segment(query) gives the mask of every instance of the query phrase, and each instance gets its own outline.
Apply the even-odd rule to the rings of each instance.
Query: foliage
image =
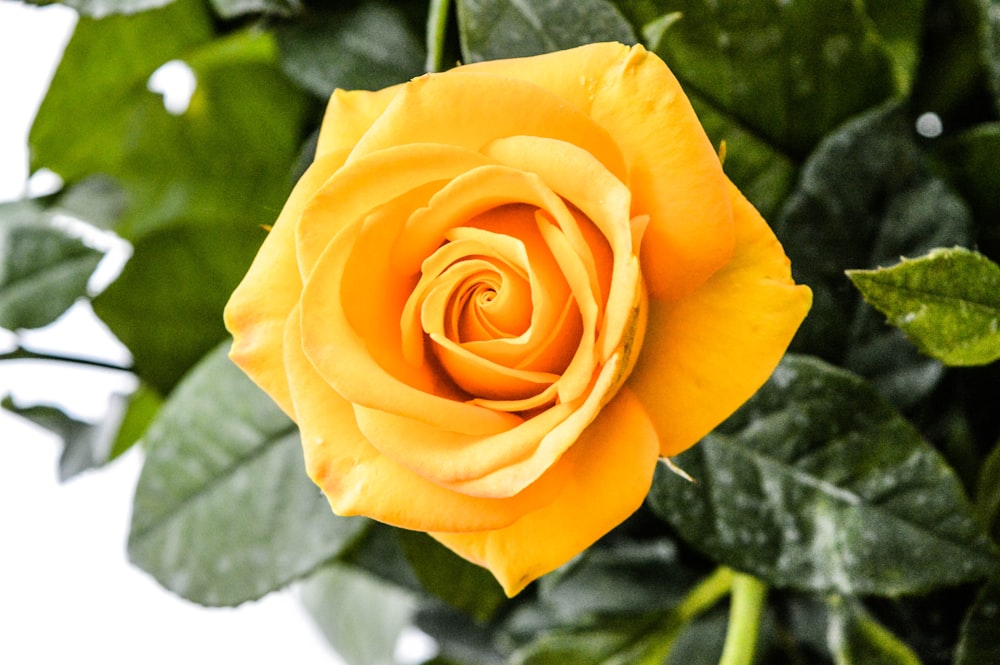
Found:
[[[740,663],[725,646],[754,634],[757,663],[862,663],[987,665],[1000,659],[1000,488],[1000,336],[1000,27],[997,0],[832,0],[828,2],[649,0],[417,0],[323,3],[310,0],[66,0],[82,15],[30,133],[31,168],[55,171],[64,183],[55,195],[0,205],[0,326],[14,332],[46,326],[83,298],[129,349],[138,390],[118,398],[101,423],[80,423],[53,406],[5,400],[3,406],[49,428],[64,440],[63,477],[109,462],[141,438],[147,455],[134,504],[129,556],[173,592],[198,603],[233,606],[304,579],[304,602],[333,645],[354,664],[392,663],[394,637],[409,624],[434,636],[440,649],[432,664],[672,663]],[[355,518],[336,518],[304,475],[295,425],[224,358],[221,310],[310,155],[326,98],[335,87],[377,89],[453,63],[538,53],[600,40],[643,41],[672,67],[716,146],[725,145],[725,170],[771,223],[816,302],[789,355],[757,396],[675,463],[696,480],[691,484],[662,465],[644,508],[581,556],[514,599],[506,599],[491,577],[426,537]],[[183,108],[169,110],[149,79],[170,61],[191,73],[197,85]],[[104,253],[92,234],[112,232],[132,245],[131,259],[107,289],[91,278]],[[19,348],[0,354],[0,364],[47,357],[44,351]],[[745,592],[752,579],[770,592]]]

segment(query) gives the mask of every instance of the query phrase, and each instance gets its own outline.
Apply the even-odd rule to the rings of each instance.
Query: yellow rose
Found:
[[[308,472],[339,515],[363,515],[404,528],[425,531],[460,555],[491,570],[509,595],[571,559],[641,506],[660,456],[673,456],[695,443],[748,398],[769,376],[810,306],[810,290],[792,282],[787,258],[766,223],[728,180],[687,99],[664,62],[642,48],[607,42],[536,57],[471,64],[377,92],[334,92],[323,121],[314,162],[299,182],[226,310],[226,324],[235,337],[231,357],[299,424]]]

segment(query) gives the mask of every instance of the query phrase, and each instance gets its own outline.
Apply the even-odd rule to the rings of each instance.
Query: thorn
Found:
[[[669,457],[661,457],[660,461],[666,465],[671,472],[693,484],[697,484],[697,481],[693,477],[680,467]]]

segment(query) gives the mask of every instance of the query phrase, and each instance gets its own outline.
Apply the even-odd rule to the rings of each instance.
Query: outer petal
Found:
[[[540,509],[527,514],[507,528],[477,533],[431,533],[435,538],[460,555],[491,570],[509,596],[513,596],[533,580],[565,563],[623,521],[640,506],[650,487],[658,456],[658,445],[655,432],[643,406],[629,390],[623,388],[559,461],[555,467],[566,473],[567,478],[556,500]]]
[[[672,456],[693,445],[743,403],[764,383],[780,359],[811,305],[811,290],[792,281],[788,260],[775,236],[755,208],[730,184],[737,231],[736,249],[732,260],[697,291],[676,304],[650,300],[646,339],[633,373],[626,383],[640,398],[652,418],[661,442],[661,455]]]
[[[334,91],[328,103],[321,126],[317,144],[316,155],[320,156],[329,152],[352,148],[383,112],[403,86],[399,85],[373,92],[361,90],[349,91],[339,89]]]
[[[312,480],[323,490],[335,513],[342,515],[362,515],[399,527],[425,531],[464,531],[500,528],[511,524],[522,514],[538,509],[553,499],[568,475],[568,469],[554,467],[529,488],[516,496],[500,499],[470,497],[435,484],[399,465],[377,451],[358,430],[352,405],[329,386],[312,367],[301,348],[299,312],[297,307],[289,317],[285,338],[285,362],[297,380],[290,387],[301,434],[307,470]]]
[[[627,163],[634,216],[649,214],[650,222],[642,247],[643,268],[651,298],[675,300],[694,290],[727,261],[733,250],[734,235],[725,178],[719,160],[678,81],[663,62],[640,46],[629,48],[621,44],[600,43],[533,57],[477,63],[463,68],[468,71],[480,71],[529,81],[546,89],[588,114],[615,139]]]
[[[296,185],[272,229],[265,239],[248,272],[229,300],[224,313],[226,326],[235,338],[230,355],[234,362],[277,402],[286,413],[293,415],[292,407],[282,354],[283,330],[290,311],[299,300],[302,288],[295,252],[295,225],[313,196],[346,159],[348,150],[328,152],[314,162]]]

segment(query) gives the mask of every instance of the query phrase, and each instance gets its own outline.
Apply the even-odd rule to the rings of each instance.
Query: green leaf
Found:
[[[304,473],[300,440],[293,422],[227,358],[228,343],[206,356],[169,398],[143,439],[148,452],[135,494],[128,550],[131,561],[154,576],[165,587],[188,599],[206,605],[236,605],[282,587],[320,567],[349,545],[368,523],[364,519],[335,517],[323,496]]]
[[[871,617],[859,603],[852,599],[834,596],[830,600],[831,609],[828,636],[830,651],[834,654],[836,665],[921,665],[920,660],[909,647]]]
[[[995,542],[1000,544],[1000,443],[998,443],[983,463],[981,471],[978,479],[975,505],[982,522]]]
[[[515,653],[511,662],[515,665],[563,665],[570,663],[577,665],[661,665],[668,652],[673,639],[664,634],[662,614],[647,617],[609,618],[597,625],[587,626],[544,634],[529,646]]]
[[[851,116],[900,92],[894,77],[892,57],[876,32],[863,4],[852,0],[836,0],[825,2],[776,2],[770,0],[718,3],[706,3],[699,0],[674,0],[656,3],[661,13],[681,12],[682,18],[668,29],[655,49],[676,75],[689,96],[696,97],[719,112],[739,120],[741,128],[756,135],[783,154],[794,159],[802,159],[825,134]]]
[[[277,69],[277,46],[271,34],[245,29],[186,52],[183,61],[197,81],[187,110],[178,116],[166,111],[162,97],[147,91],[132,106],[134,125],[120,159],[109,172],[125,187],[130,205],[116,232],[131,240],[165,226],[192,223],[215,225],[224,222],[243,227],[246,234],[259,225],[272,223],[292,186],[291,170],[296,161],[307,106],[304,95],[293,87]]]
[[[94,311],[132,352],[135,373],[163,394],[167,394],[185,372],[206,353],[227,336],[221,314],[225,304],[252,259],[264,234],[260,229],[245,229],[232,226],[175,225],[144,236],[135,243],[133,254],[118,278],[92,302]]]
[[[966,205],[931,168],[928,158],[916,141],[912,124],[901,108],[894,104],[861,115],[825,139],[805,164],[798,184],[773,225],[792,263],[793,275],[813,289],[813,307],[792,345],[795,351],[813,354],[841,365],[868,379],[897,406],[914,404],[934,387],[942,374],[940,364],[918,353],[901,332],[885,326],[881,317],[865,303],[844,275],[845,269],[868,268],[894,263],[903,255],[920,255],[940,246],[968,245],[970,237],[970,217]]]
[[[994,665],[1000,661],[1000,579],[993,579],[983,587],[969,611],[962,626],[959,642],[955,656],[954,665]]]
[[[935,146],[937,165],[947,173],[952,184],[966,198],[974,214],[976,248],[996,261],[1000,256],[1000,226],[997,222],[1000,217],[1000,171],[997,167],[997,157],[1000,153],[1000,123],[984,123],[976,126],[949,139],[941,141]]]
[[[998,569],[1000,558],[973,515],[972,508],[952,470],[915,429],[858,377],[812,358],[790,355],[784,360],[766,385],[714,433],[675,461],[698,481],[694,484],[660,468],[649,497],[650,506],[691,544],[720,563],[749,572],[775,586],[814,591],[895,596],[978,579]]]
[[[632,27],[613,4],[604,0],[553,0],[543,3],[520,0],[456,0],[462,53],[466,62],[535,55],[574,47],[593,42],[612,41],[633,44],[638,41]]]
[[[118,457],[135,443],[159,406],[159,398],[146,389],[141,389],[130,395],[115,393],[110,396],[107,410],[102,419],[94,423],[79,420],[68,415],[58,406],[43,404],[23,406],[6,397],[0,403],[0,407],[29,420],[58,436],[64,442],[59,462],[59,480],[64,482],[84,471],[101,466]]]
[[[415,608],[415,599],[410,593],[355,568],[342,564],[332,564],[321,569],[302,584],[301,591],[302,600],[315,622],[336,652],[352,665],[395,665],[394,654],[397,640],[402,630],[410,625]]]
[[[87,284],[103,255],[65,228],[54,223],[52,216],[31,201],[0,204],[0,327],[11,330],[39,328],[53,322],[79,298],[87,295]]]
[[[172,3],[176,0],[58,0],[59,3],[73,8],[82,16],[96,19],[100,19],[110,15],[121,14],[128,15],[162,7]],[[54,4],[56,0],[26,0],[32,4],[43,5]]]
[[[210,0],[212,7],[219,16],[225,19],[230,19],[250,14],[261,14],[285,17],[295,15],[302,11],[302,0]]]
[[[647,542],[624,540],[605,547],[599,545],[588,549],[574,562],[542,578],[539,582],[539,598],[544,607],[563,625],[603,615],[620,614],[639,614],[668,610],[678,604],[698,579],[698,575],[681,561],[676,544],[666,538]]]
[[[1000,112],[1000,0],[982,0],[980,4],[983,14],[982,20],[984,24],[983,30],[984,40],[983,50],[987,74],[996,109]]]
[[[478,621],[487,621],[507,599],[493,576],[485,569],[462,559],[425,534],[400,529],[397,534],[403,552],[423,589],[473,617]]]
[[[424,45],[401,10],[385,2],[376,1],[362,4],[354,8],[310,13],[300,20],[280,26],[276,32],[281,53],[281,66],[287,75],[305,89],[326,100],[335,88],[376,90],[405,81],[422,73],[425,57]]]
[[[212,33],[209,19],[199,0],[178,0],[163,8],[130,16],[112,16],[99,20],[84,17],[79,20],[32,127],[29,138],[32,171],[45,166],[69,182],[91,173],[117,174],[123,153],[132,139],[132,129],[136,124],[133,114],[135,104],[152,95],[146,88],[150,74],[166,62],[180,57],[189,49],[208,40]]]
[[[935,250],[920,258],[904,260],[894,267],[874,270],[852,270],[847,273],[866,301],[885,315],[891,324],[900,328],[925,353],[949,365],[962,366],[987,364],[1000,357],[1000,267],[979,253],[961,248]]]

